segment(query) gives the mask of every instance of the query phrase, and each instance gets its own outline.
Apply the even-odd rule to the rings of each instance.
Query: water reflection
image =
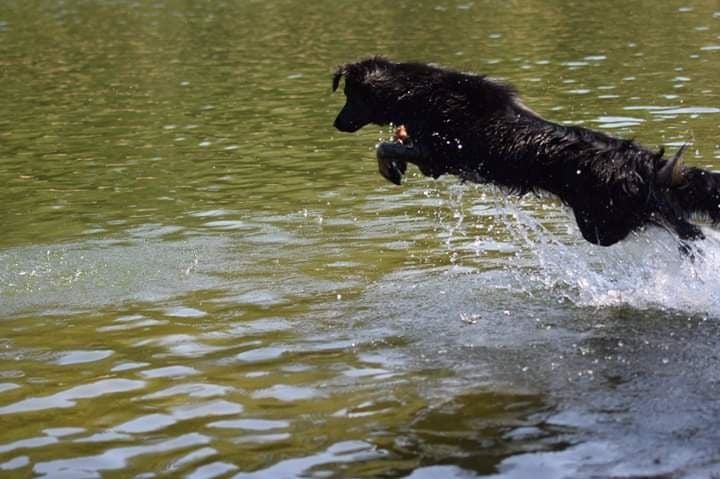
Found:
[[[49,396],[41,397],[33,397],[16,402],[0,408],[0,415],[13,414],[59,408],[73,408],[76,404],[76,400],[96,398],[105,395],[123,392],[132,391],[143,388],[145,383],[142,381],[117,378],[115,379],[105,379],[93,383],[76,386]]]

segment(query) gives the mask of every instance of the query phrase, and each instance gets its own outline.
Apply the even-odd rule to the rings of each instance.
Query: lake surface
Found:
[[[431,62],[503,78],[516,85],[528,106],[556,121],[581,124],[672,151],[688,141],[687,163],[720,168],[720,8],[715,1],[565,2],[561,1],[335,2],[44,1],[6,0],[0,4],[0,227],[0,474],[4,477],[236,477],[240,478],[343,477],[707,477],[720,474],[720,234],[709,229],[701,262],[683,260],[669,234],[652,229],[609,249],[584,243],[568,211],[553,198],[507,198],[490,187],[423,178],[414,169],[403,187],[392,186],[377,173],[373,148],[390,131],[373,126],[349,136],[331,128],[343,96],[331,93],[330,76],[337,65],[375,54]]]

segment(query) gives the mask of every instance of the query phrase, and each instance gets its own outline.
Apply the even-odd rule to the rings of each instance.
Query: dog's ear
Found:
[[[344,66],[340,66],[333,75],[332,82],[332,91],[335,92],[339,86],[339,85],[341,78],[347,74],[347,67],[345,64]]]

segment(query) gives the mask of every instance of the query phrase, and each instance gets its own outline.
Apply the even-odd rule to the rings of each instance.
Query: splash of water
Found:
[[[549,234],[537,235],[543,239],[532,244],[526,244],[536,257],[539,267],[527,277],[544,289],[557,290],[567,299],[580,306],[606,307],[611,306],[628,306],[640,309],[658,308],[699,313],[720,314],[720,292],[716,286],[720,269],[720,241],[716,233],[709,232],[709,239],[700,246],[693,246],[693,258],[680,253],[678,240],[667,232],[656,228],[649,228],[612,247],[603,248],[588,244],[578,243],[566,244]],[[535,221],[523,215],[523,227]]]
[[[659,309],[720,316],[720,290],[717,286],[720,276],[720,232],[704,228],[707,240],[692,245],[691,256],[680,254],[678,238],[662,229],[650,227],[611,247],[599,247],[583,241],[568,208],[558,206],[539,216],[537,212],[539,199],[523,200],[498,192],[490,195],[491,207],[480,205],[481,214],[488,216],[497,224],[501,224],[508,234],[506,240],[515,251],[513,261],[508,261],[504,269],[525,292],[534,296],[546,295],[584,307],[614,307],[625,306],[640,309]],[[447,204],[454,212],[455,222],[446,225],[448,237],[444,243],[451,248],[453,237],[464,237],[462,221],[473,218],[473,214],[467,215],[462,206],[462,188],[452,188]]]

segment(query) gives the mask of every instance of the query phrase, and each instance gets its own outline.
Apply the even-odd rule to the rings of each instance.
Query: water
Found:
[[[330,127],[343,99],[330,91],[330,75],[337,65],[379,52],[395,58],[433,61],[510,80],[533,109],[556,121],[582,124],[671,149],[688,142],[687,162],[717,169],[720,151],[717,144],[720,13],[712,2],[449,2],[237,2],[7,1],[0,5],[0,181],[0,225],[0,471],[6,477],[474,477],[706,477],[720,473],[718,371],[720,235],[710,229],[693,262],[682,259],[670,234],[650,230],[607,250],[583,243],[568,211],[553,198],[507,198],[492,188],[424,178],[414,172],[401,188],[388,184],[377,173],[372,146],[389,131],[371,126],[354,135],[339,134]]]

